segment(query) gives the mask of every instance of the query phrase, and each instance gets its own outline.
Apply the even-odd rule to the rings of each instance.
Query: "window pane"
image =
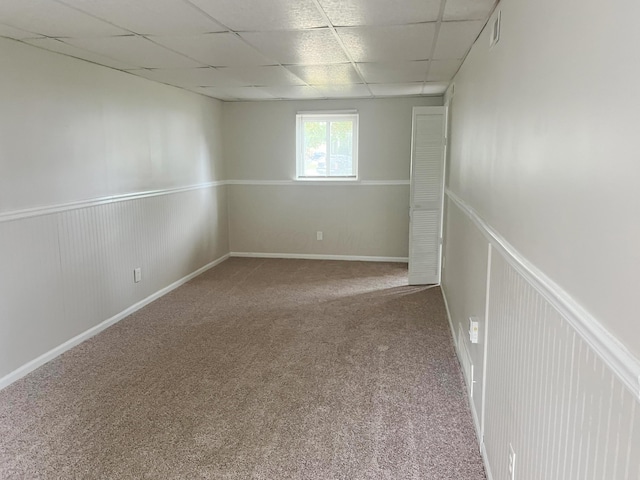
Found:
[[[355,175],[353,164],[353,121],[337,121],[330,124],[330,155],[329,166],[330,170],[329,175],[334,176],[351,176]]]
[[[342,177],[352,179],[357,178],[357,143],[357,133],[358,115],[350,112],[341,112],[337,111],[324,113],[297,113],[296,118],[296,177],[301,179],[306,178],[329,179]]]
[[[327,136],[327,122],[317,121],[306,121],[304,124],[304,143],[303,147],[304,163],[304,176],[324,176],[328,174],[326,164],[326,158],[327,146],[326,142]]]

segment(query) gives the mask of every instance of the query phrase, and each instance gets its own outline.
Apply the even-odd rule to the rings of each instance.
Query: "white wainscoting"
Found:
[[[0,217],[0,335],[0,389],[74,345],[132,312],[132,306],[139,308],[190,278],[194,274],[228,255],[228,225],[225,187],[219,181],[203,185],[100,199],[5,214]],[[142,268],[142,282],[134,283],[132,270],[137,267]]]
[[[508,465],[510,443],[516,454],[516,479],[567,480],[605,479],[610,480],[640,479],[640,400],[637,381],[640,364],[619,342],[603,329],[602,325],[582,310],[568,295],[532,266],[456,195],[448,191],[449,209],[460,209],[470,220],[464,228],[480,230],[491,247],[488,279],[484,399],[480,435],[483,454],[490,480],[510,480]],[[446,281],[443,286],[452,312],[456,296],[446,292]],[[452,318],[452,327],[457,329],[462,319]],[[447,250],[447,258],[457,253]]]

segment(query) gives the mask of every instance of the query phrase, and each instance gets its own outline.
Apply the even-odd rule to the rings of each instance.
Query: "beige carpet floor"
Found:
[[[436,479],[477,480],[485,477],[439,288],[406,287],[406,264],[260,259],[230,259],[63,355],[0,392],[0,479]]]

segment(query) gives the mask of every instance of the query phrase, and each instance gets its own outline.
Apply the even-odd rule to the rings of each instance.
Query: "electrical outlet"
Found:
[[[134,269],[134,281],[135,283],[139,283],[141,280],[141,269],[142,268],[138,267]]]
[[[514,451],[513,447],[510,443],[509,446],[509,462],[508,469],[510,477],[508,478],[511,480],[515,480],[516,455]]]
[[[321,231],[317,231],[317,240],[319,241],[323,240],[323,232]]]
[[[477,317],[469,317],[469,334],[470,340],[472,344],[477,344],[478,342],[479,326],[479,322]]]

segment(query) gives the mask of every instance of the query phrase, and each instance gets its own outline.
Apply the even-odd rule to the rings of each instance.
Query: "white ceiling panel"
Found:
[[[276,97],[269,93],[265,87],[208,87],[198,89],[200,92],[213,97],[223,99],[256,100],[275,99]]]
[[[401,26],[337,28],[337,31],[354,61],[359,62],[379,62],[405,60],[424,60],[428,59],[431,49],[435,32],[435,22],[422,24]]]
[[[0,24],[0,37],[5,37],[20,40],[30,38],[35,38],[42,37],[41,35],[30,32],[16,28],[6,25]]]
[[[444,94],[449,84],[446,82],[431,82],[429,83],[425,83],[423,89],[423,95],[440,95]]]
[[[433,59],[463,59],[467,53],[485,24],[485,21],[465,21],[461,22],[442,22]]]
[[[447,81],[451,80],[460,67],[463,60],[432,60],[430,63],[427,79],[427,81]]]
[[[283,99],[314,99],[323,98],[323,95],[315,88],[308,86],[279,86],[275,87],[267,87],[263,89],[276,98]]]
[[[312,64],[335,63],[344,63],[348,60],[339,43],[329,29],[313,29],[315,30],[293,31],[254,32],[242,33],[241,36],[265,54],[281,64]]]
[[[345,64],[309,65],[300,65],[286,67],[294,74],[301,78],[307,83],[311,85],[342,84],[347,84],[362,83],[362,80],[350,62]]]
[[[233,87],[247,85],[236,79],[230,77],[224,72],[218,69],[207,67],[202,68],[184,69],[159,69],[131,71],[131,73],[159,82],[186,88],[203,86]]]
[[[423,91],[423,83],[419,82],[420,83],[391,84],[370,84],[369,86],[373,94],[377,96],[396,96],[417,95],[421,95]]]
[[[443,20],[447,21],[460,20],[486,20],[489,16],[497,0],[447,0],[444,11]]]
[[[226,29],[215,22],[190,4],[180,0],[86,0],[59,0],[64,3],[139,34],[165,35],[195,34],[200,33],[226,31]]]
[[[168,37],[149,37],[153,41],[173,50],[184,54],[205,64],[213,66],[250,66],[271,65],[277,63],[262,54],[244,42],[235,33],[214,33],[201,35]]]
[[[50,0],[0,0],[0,16],[2,23],[11,26],[24,30],[52,37],[95,37],[126,34],[126,31],[66,6]]]
[[[316,7],[312,0],[272,0],[268,1],[260,0],[249,1],[229,0],[188,0],[203,10],[224,25],[235,31],[293,30],[327,26],[325,19]]]
[[[365,80],[371,83],[399,83],[422,82],[426,80],[428,61],[407,61],[405,62],[375,63],[361,63],[357,64]]]
[[[218,70],[223,72],[231,77],[236,78],[243,82],[243,85],[259,86],[298,85],[304,85],[304,82],[298,77],[281,66],[249,66],[245,67],[227,67]]]
[[[382,0],[319,0],[320,4],[334,26],[388,25],[397,25],[426,22],[434,22],[438,19],[441,0],[404,0],[400,6],[396,1]]]
[[[23,41],[29,44],[55,52],[63,54],[109,67],[121,70],[127,70],[139,68],[139,66],[123,62],[79,48],[56,39],[50,38],[41,38],[39,39],[28,39]]]
[[[485,23],[497,0],[62,0],[0,0],[0,37],[13,38],[37,47],[131,73],[150,80],[171,85],[228,101],[247,100],[313,98],[359,98],[377,96],[442,95]]]
[[[371,97],[371,94],[367,86],[363,84],[358,84],[354,85],[333,85],[319,86],[315,87],[324,97],[331,98],[348,98],[367,97]]]
[[[66,39],[65,42],[101,55],[107,56],[128,64],[138,65],[144,68],[190,68],[204,66],[195,61],[159,46],[140,36],[122,36],[118,37],[71,39]]]
[[[188,90],[221,100],[230,101],[237,100],[237,98],[227,94],[224,88],[218,87],[195,87],[191,88],[188,88]]]

